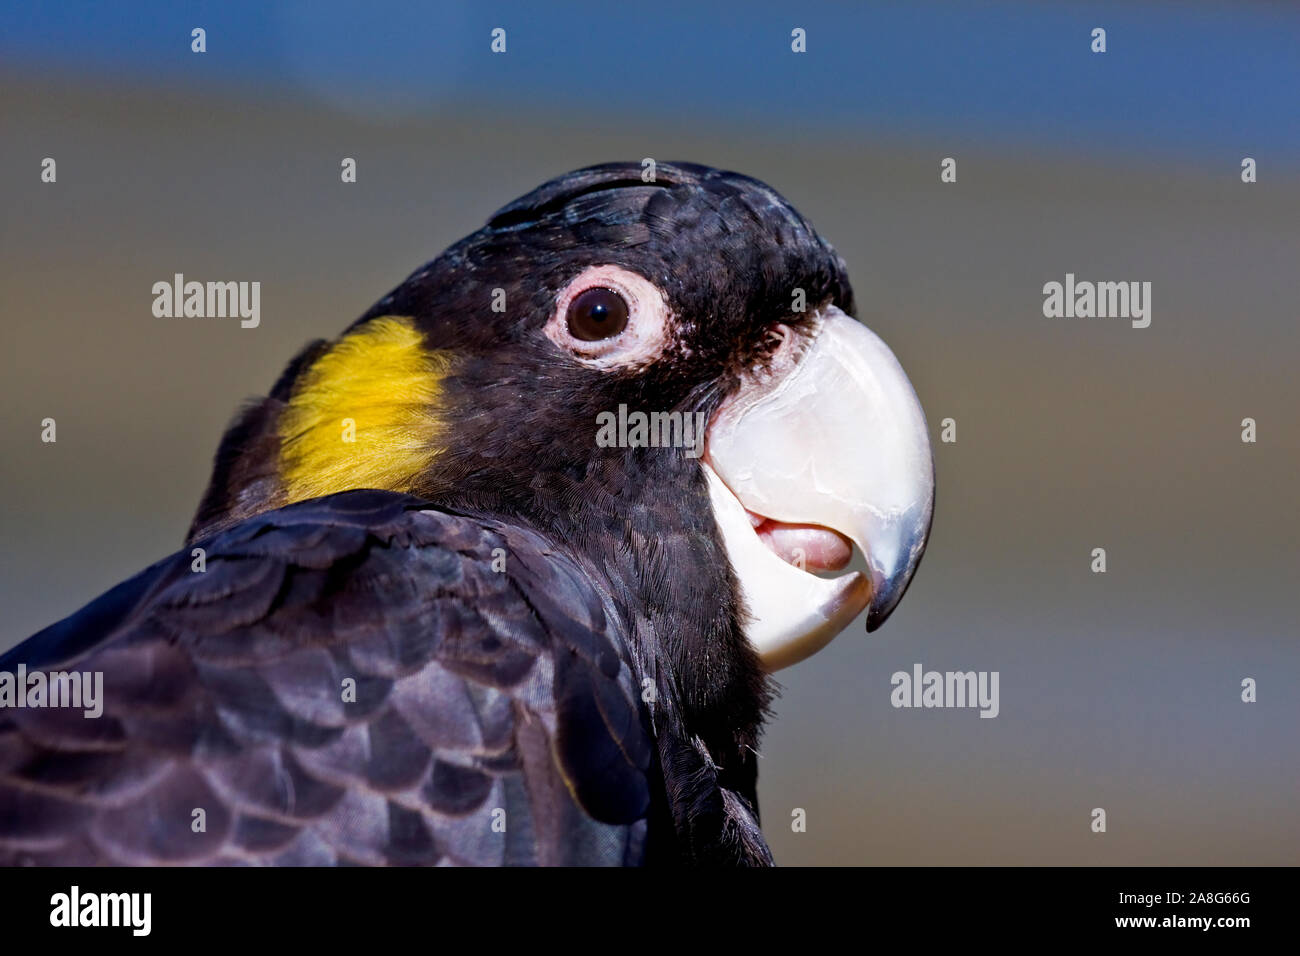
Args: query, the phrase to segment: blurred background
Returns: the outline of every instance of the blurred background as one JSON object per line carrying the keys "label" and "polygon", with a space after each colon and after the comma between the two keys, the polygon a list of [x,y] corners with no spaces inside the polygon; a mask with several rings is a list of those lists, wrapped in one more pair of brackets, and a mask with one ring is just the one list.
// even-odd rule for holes
{"label": "blurred background", "polygon": [[[306,339],[336,334],[409,273],[528,188],[569,169],[613,159],[691,160],[750,173],[780,190],[848,260],[862,317],[894,348],[925,405],[935,446],[939,497],[930,548],[907,597],[884,630],[867,637],[860,621],[820,655],[779,675],[784,691],[763,746],[760,793],[766,833],[781,864],[1300,864],[1300,513],[1294,492],[1300,456],[1300,7],[1279,3],[690,3],[639,4],[227,2],[9,3],[0,4],[0,607],[1,651],[181,544],[223,427],[241,399],[263,393]],[[247,331],[234,319],[155,319],[151,286],[179,271],[189,278],[262,281],[261,326]],[[924,669],[1000,671],[1000,715],[890,707],[891,673]],[[1152,321],[1044,318],[1042,286],[1070,272],[1082,279],[1151,281]],[[1090,832],[1092,807],[1107,809],[1108,833]],[[340,183],[342,158],[357,159],[357,183]],[[942,158],[957,159],[957,183],[940,182]],[[1258,421],[1258,443],[1240,441],[1242,418]],[[40,442],[43,418],[57,419],[57,444]],[[57,183],[40,182],[42,158],[57,160]],[[1240,701],[1244,677],[1258,681],[1258,703]],[[1258,161],[1258,183],[1240,181],[1245,156]],[[956,420],[957,442],[938,442],[942,419]],[[1107,53],[1091,53],[1093,27],[1107,30]],[[1096,547],[1107,549],[1107,574],[1089,571]],[[506,54],[489,51],[494,27],[506,29]],[[191,53],[192,28],[205,29],[207,53]],[[791,53],[793,28],[806,30],[807,53]],[[791,832],[793,809],[806,810],[807,832]]]}

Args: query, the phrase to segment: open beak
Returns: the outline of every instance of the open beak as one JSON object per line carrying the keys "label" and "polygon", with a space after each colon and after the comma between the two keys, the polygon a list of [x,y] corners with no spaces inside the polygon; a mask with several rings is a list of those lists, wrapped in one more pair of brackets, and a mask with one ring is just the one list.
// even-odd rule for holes
{"label": "open beak", "polygon": [[[867,631],[878,629],[901,599],[924,552],[933,512],[934,474],[926,420],[915,392],[893,353],[874,333],[833,306],[820,311],[810,341],[788,334],[765,371],[755,375],[717,411],[708,429],[704,462],[714,513],[751,618],[746,633],[768,671],[790,666],[818,651],[865,609]],[[869,570],[826,579],[811,572],[837,569],[847,563],[850,540],[861,551]]]}

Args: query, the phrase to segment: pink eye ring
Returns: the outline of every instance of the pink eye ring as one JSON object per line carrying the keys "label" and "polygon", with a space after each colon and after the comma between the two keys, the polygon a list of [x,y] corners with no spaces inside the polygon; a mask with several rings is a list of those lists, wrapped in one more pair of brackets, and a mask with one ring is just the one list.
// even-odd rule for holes
{"label": "pink eye ring", "polygon": [[671,338],[670,313],[661,290],[645,277],[619,266],[599,265],[586,268],[566,284],[557,296],[556,306],[544,330],[549,339],[583,363],[595,368],[640,367],[649,364],[662,356]]}

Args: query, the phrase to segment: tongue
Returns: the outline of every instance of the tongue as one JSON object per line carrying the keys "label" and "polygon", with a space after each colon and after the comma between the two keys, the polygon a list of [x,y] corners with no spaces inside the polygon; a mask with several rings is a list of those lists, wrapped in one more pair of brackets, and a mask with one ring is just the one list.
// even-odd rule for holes
{"label": "tongue", "polygon": [[844,537],[824,527],[812,525],[786,524],[767,519],[756,525],[755,531],[766,546],[788,563],[813,571],[833,571],[843,569],[849,562],[852,555],[852,544]]}

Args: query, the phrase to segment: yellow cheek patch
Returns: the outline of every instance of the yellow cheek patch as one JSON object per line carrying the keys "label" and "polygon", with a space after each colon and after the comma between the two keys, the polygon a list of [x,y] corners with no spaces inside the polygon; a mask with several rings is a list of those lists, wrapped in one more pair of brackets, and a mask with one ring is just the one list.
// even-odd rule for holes
{"label": "yellow cheek patch", "polygon": [[281,442],[280,474],[289,503],[360,487],[405,491],[438,453],[437,407],[441,380],[447,369],[447,357],[428,350],[410,318],[380,316],[343,337],[305,371],[278,423]]}

